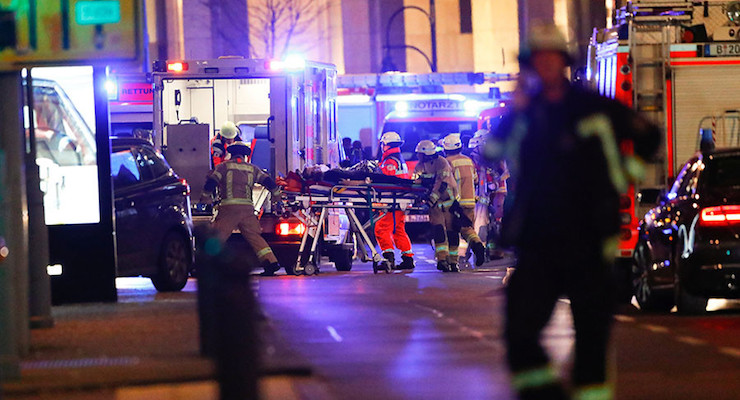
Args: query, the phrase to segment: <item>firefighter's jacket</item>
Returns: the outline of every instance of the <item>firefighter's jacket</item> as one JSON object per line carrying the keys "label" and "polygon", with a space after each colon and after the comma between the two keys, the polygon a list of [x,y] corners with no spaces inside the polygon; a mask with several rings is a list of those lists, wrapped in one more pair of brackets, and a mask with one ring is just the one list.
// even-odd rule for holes
{"label": "firefighter's jacket", "polygon": [[379,167],[385,175],[394,176],[405,179],[410,179],[410,174],[407,165],[404,161],[399,148],[395,148],[391,148],[383,153]]}
{"label": "firefighter's jacket", "polygon": [[439,156],[437,156],[429,161],[417,163],[414,173],[422,179],[433,179],[433,183],[429,198],[432,206],[450,207],[458,196],[458,188],[450,165],[447,160]]}
{"label": "firefighter's jacket", "polygon": [[476,185],[478,178],[476,168],[471,158],[461,154],[456,154],[445,157],[452,167],[454,177],[459,189],[459,204],[464,208],[474,208],[476,201]]}
{"label": "firefighter's jacket", "polygon": [[548,245],[557,247],[601,241],[618,233],[620,227],[619,196],[627,190],[629,183],[640,175],[641,160],[652,159],[660,144],[661,131],[630,109],[617,102],[587,90],[569,85],[564,99],[556,103],[550,102],[540,95],[533,96],[527,106],[505,116],[484,149],[486,158],[493,162],[506,158],[515,189],[509,195],[512,203],[504,215],[502,232],[504,244],[525,247]]}
{"label": "firefighter's jacket", "polygon": [[205,192],[211,192],[218,187],[221,200],[219,205],[244,205],[253,206],[252,189],[255,183],[261,184],[275,196],[279,196],[279,188],[271,177],[255,165],[247,162],[241,156],[221,163],[218,165],[208,174],[205,186]]}

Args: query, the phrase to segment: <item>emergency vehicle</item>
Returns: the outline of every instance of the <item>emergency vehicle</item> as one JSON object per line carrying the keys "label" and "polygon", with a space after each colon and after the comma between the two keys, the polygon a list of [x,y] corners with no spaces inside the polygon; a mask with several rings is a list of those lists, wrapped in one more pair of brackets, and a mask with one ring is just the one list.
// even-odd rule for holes
{"label": "emergency vehicle", "polygon": [[740,71],[740,3],[724,1],[700,1],[635,0],[615,11],[615,26],[609,29],[595,30],[590,43],[586,78],[601,94],[614,98],[633,108],[664,129],[664,149],[658,162],[648,166],[641,188],[631,187],[621,200],[622,222],[621,243],[616,255],[622,267],[623,278],[629,279],[633,250],[637,240],[637,228],[642,215],[655,204],[640,204],[640,189],[664,187],[674,179],[681,165],[699,149],[700,135],[702,130],[724,145],[738,146],[738,126],[740,81],[734,78]]}
{"label": "emergency vehicle", "polygon": [[110,136],[137,136],[147,139],[152,130],[153,114],[153,87],[150,74],[144,73],[120,73],[112,72],[106,80],[106,89],[108,93],[110,119]]}
{"label": "emergency vehicle", "polygon": [[[233,121],[239,127],[241,139],[252,146],[250,161],[265,170],[275,179],[286,176],[290,172],[321,165],[337,168],[339,160],[336,126],[336,66],[306,61],[299,57],[291,56],[283,60],[266,60],[229,57],[212,60],[155,61],[152,75],[153,91],[153,127],[154,139],[175,171],[190,183],[195,201],[200,197],[207,173],[211,167],[210,142],[224,122]],[[298,210],[292,213],[282,210],[272,210],[266,189],[254,188],[255,209],[259,211],[263,235],[284,267],[295,265],[301,237],[306,228],[305,220]],[[344,261],[336,267],[348,269],[351,264],[353,250],[347,245],[346,215],[332,215],[336,221],[328,223],[324,238],[326,252],[334,259]],[[210,220],[210,214],[193,217],[196,225]]]}

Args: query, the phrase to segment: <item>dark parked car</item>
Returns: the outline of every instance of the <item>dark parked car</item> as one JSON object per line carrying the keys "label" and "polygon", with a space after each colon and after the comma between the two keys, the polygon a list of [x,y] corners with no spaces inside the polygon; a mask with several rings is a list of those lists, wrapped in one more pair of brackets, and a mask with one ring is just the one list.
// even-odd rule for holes
{"label": "dark parked car", "polygon": [[660,199],[660,204],[647,213],[640,225],[639,237],[634,254],[633,272],[635,296],[642,309],[668,311],[675,305],[680,313],[689,314],[704,313],[708,298],[740,298],[740,212],[740,149],[728,149],[698,155],[683,166],[669,192]]}
{"label": "dark parked car", "polygon": [[161,154],[155,151],[151,143],[142,138],[112,138],[111,168],[114,187],[118,265],[117,276],[145,276],[150,278],[158,291],[178,291],[184,287],[194,264],[194,251],[193,226],[190,208],[190,190],[187,182],[176,175]]}

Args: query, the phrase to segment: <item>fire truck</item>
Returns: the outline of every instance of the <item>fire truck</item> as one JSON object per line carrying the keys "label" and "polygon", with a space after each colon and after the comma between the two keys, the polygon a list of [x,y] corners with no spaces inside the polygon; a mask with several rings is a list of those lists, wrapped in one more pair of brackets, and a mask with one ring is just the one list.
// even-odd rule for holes
{"label": "fire truck", "polygon": [[[207,173],[211,167],[210,142],[224,122],[232,121],[239,127],[241,140],[252,145],[250,161],[268,172],[274,179],[287,176],[289,172],[321,165],[338,167],[339,157],[336,129],[336,69],[334,65],[306,61],[292,56],[282,60],[265,60],[228,57],[212,60],[156,61],[152,73],[153,95],[153,134],[155,142],[175,171],[189,182],[195,203],[200,197]],[[298,213],[272,209],[267,190],[258,187],[254,189],[255,209],[259,210],[262,233],[283,266],[295,265],[301,238],[306,228],[305,219]],[[339,233],[339,227],[348,225],[345,215],[334,215],[341,221],[326,224],[338,232],[326,232],[324,249],[338,268],[347,270],[351,267],[352,249],[346,242],[346,228]],[[195,211],[193,220],[196,225],[210,221],[210,212]]]}
{"label": "fire truck", "polygon": [[620,246],[616,254],[626,289],[630,287],[630,266],[636,241],[639,220],[653,204],[640,204],[640,192],[650,188],[663,188],[673,179],[683,163],[699,149],[701,135],[710,135],[720,142],[737,141],[739,125],[740,103],[736,96],[740,89],[740,80],[734,78],[740,71],[740,3],[724,1],[696,1],[634,0],[615,11],[614,28],[595,30],[590,42],[586,80],[603,95],[614,98],[633,108],[663,128],[665,134],[663,147],[659,160],[649,166],[640,188],[631,187],[620,202],[623,223]]}

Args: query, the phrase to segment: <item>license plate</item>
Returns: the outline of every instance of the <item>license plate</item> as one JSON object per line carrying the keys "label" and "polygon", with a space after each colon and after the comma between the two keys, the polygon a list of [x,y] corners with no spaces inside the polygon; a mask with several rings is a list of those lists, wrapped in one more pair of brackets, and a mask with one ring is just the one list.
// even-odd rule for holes
{"label": "license plate", "polygon": [[405,216],[405,221],[414,223],[417,222],[429,222],[429,216],[424,214],[411,214]]}
{"label": "license plate", "polygon": [[740,43],[720,43],[710,44],[706,45],[705,50],[705,56],[728,57],[740,57]]}

